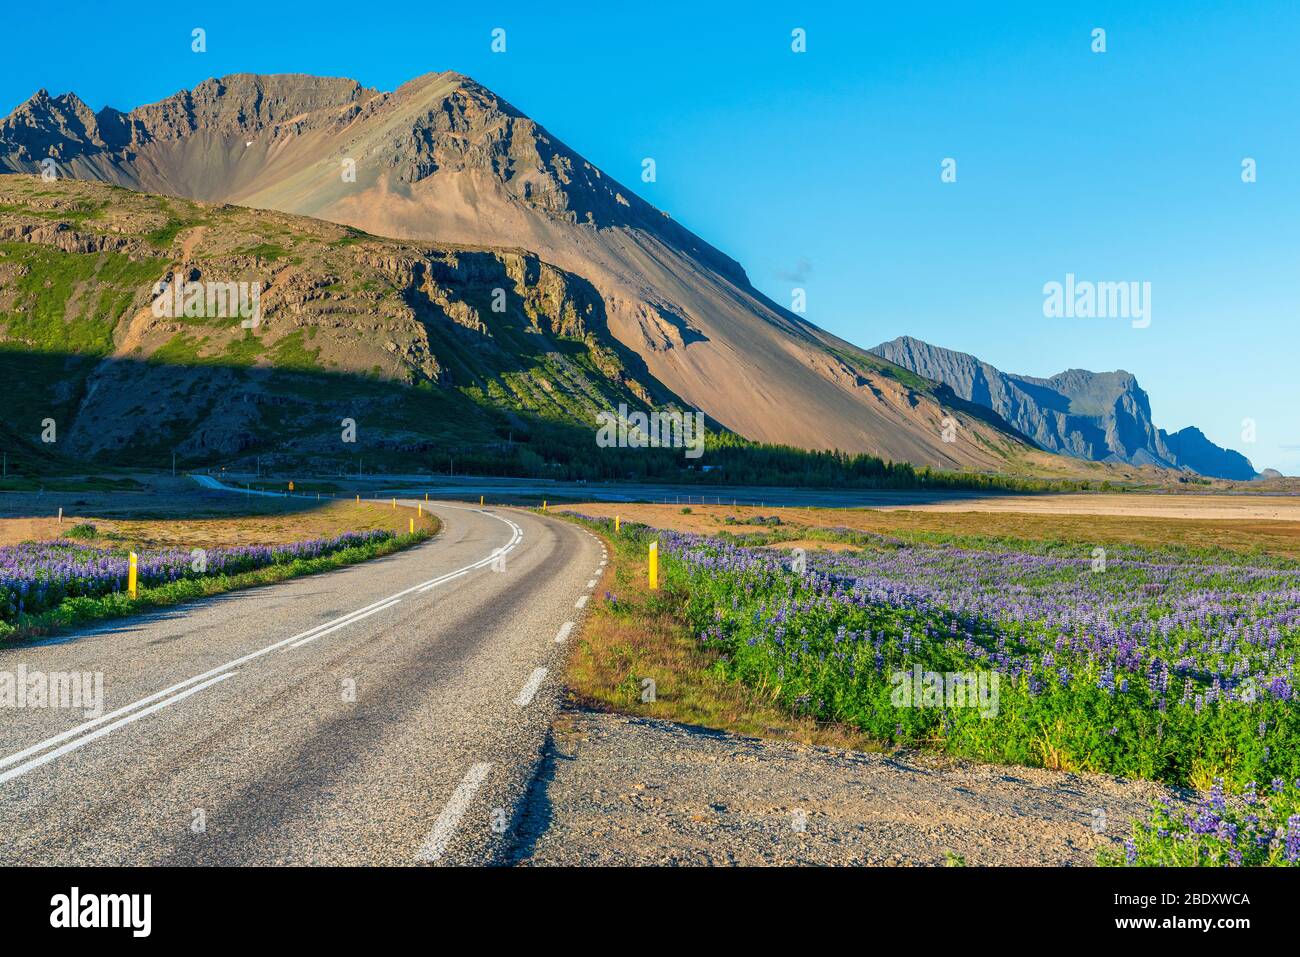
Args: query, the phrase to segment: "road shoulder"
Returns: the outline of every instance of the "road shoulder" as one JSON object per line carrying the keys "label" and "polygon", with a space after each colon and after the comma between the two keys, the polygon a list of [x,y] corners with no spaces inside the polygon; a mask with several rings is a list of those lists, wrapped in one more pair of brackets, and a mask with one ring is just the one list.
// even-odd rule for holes
{"label": "road shoulder", "polygon": [[1149,782],[1027,768],[971,764],[937,754],[878,754],[740,736],[671,722],[569,706],[558,716],[522,815],[512,863],[524,865],[1024,865],[1093,865],[1099,848],[1117,845],[1128,833],[1129,819],[1143,815],[1156,798],[1173,792]]}

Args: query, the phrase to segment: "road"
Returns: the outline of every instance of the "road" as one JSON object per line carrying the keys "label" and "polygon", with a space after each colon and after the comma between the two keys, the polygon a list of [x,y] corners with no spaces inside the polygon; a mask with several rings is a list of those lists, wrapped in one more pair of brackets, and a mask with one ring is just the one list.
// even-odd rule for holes
{"label": "road", "polygon": [[[427,493],[434,499],[476,502],[481,495],[489,502],[536,503],[564,500],[677,504],[724,504],[842,508],[855,507],[903,507],[1005,498],[1022,500],[1025,496],[999,496],[995,493],[940,490],[875,490],[810,488],[628,482],[610,483],[486,477],[449,477],[440,475],[366,475],[363,480],[345,476],[321,479],[348,491],[384,500],[391,496],[421,496]],[[267,479],[241,473],[221,473],[225,482],[233,482],[242,493],[244,484],[267,483]],[[205,487],[221,487],[213,477],[198,473],[191,476]],[[250,493],[284,498],[284,491],[260,492],[254,490]]]}
{"label": "road", "polygon": [[520,510],[426,503],[444,524],[436,539],[401,553],[333,572],[217,597],[34,645],[0,651],[0,673],[103,673],[103,711],[48,707],[0,708],[0,863],[12,865],[367,864],[382,865],[491,863],[503,857],[515,814],[538,761],[559,697],[558,677],[568,640],[606,560],[601,542],[576,526]]}
{"label": "road", "polygon": [[[1269,521],[1300,521],[1300,495],[1234,492],[1012,493],[934,489],[920,490],[882,490],[658,484],[629,482],[613,484],[540,480],[406,475],[381,477],[369,476],[354,485],[363,495],[385,499],[392,495],[420,496],[427,493],[433,498],[474,502],[484,495],[488,502],[537,503],[544,501],[746,506],[762,508],[801,507],[964,512],[1009,512],[1039,514],[1084,514],[1158,518]],[[340,487],[353,489],[344,476]],[[238,481],[254,480],[254,476],[239,476]]]}

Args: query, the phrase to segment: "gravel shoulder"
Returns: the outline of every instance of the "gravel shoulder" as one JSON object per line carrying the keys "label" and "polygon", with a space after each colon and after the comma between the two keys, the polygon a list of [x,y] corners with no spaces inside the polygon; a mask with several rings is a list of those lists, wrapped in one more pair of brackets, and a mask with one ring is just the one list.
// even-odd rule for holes
{"label": "gravel shoulder", "polygon": [[558,716],[521,816],[512,861],[520,865],[967,865],[1090,866],[1101,847],[1122,842],[1132,817],[1143,816],[1155,799],[1172,791],[1154,783],[1036,769],[969,764],[940,755],[918,753],[876,754],[756,739],[668,722],[569,706]]}

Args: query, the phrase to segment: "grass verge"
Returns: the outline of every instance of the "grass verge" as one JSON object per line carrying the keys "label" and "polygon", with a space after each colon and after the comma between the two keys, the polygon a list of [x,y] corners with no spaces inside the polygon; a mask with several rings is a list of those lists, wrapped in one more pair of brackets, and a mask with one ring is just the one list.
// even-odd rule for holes
{"label": "grass verge", "polygon": [[822,723],[805,716],[795,716],[779,704],[770,689],[752,688],[717,673],[717,653],[699,646],[685,618],[686,594],[668,587],[653,592],[648,588],[647,557],[639,540],[613,533],[606,523],[591,523],[565,513],[561,517],[594,531],[606,542],[612,557],[568,664],[567,681],[572,699],[579,704],[758,737],[775,738],[809,744],[873,751],[881,750],[881,743],[846,725]]}

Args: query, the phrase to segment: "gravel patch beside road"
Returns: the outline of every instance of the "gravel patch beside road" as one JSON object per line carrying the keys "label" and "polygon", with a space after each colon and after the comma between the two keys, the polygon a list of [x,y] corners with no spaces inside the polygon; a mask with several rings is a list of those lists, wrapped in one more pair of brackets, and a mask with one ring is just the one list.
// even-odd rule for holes
{"label": "gravel patch beside road", "polygon": [[1174,793],[1156,784],[1036,769],[967,764],[941,755],[919,753],[873,754],[755,739],[649,719],[569,707],[557,721],[519,823],[512,863],[530,865],[1015,865],[1093,865],[1099,847],[1123,842],[1132,817],[1144,815],[1157,796]]}

